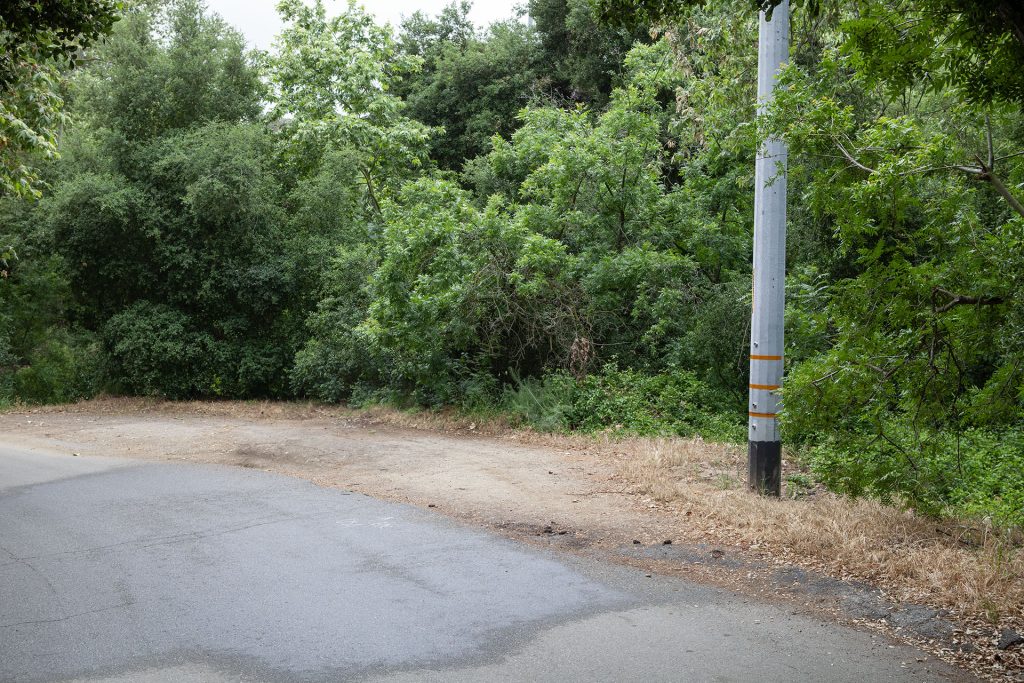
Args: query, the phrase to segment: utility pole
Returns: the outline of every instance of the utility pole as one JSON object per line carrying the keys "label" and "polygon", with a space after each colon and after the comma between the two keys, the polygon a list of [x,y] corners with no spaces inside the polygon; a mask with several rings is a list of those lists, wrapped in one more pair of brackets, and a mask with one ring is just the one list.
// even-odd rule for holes
{"label": "utility pole", "polygon": [[[787,147],[784,141],[772,138],[764,142],[757,154],[755,176],[755,205],[749,399],[748,454],[749,488],[763,494],[777,496],[781,495],[781,446],[776,415],[779,407],[778,394],[783,378],[786,209],[786,179]],[[772,99],[779,69],[788,61],[789,39],[789,0],[783,0],[772,10],[770,22],[764,11],[760,13],[758,59],[758,113],[763,112]]]}

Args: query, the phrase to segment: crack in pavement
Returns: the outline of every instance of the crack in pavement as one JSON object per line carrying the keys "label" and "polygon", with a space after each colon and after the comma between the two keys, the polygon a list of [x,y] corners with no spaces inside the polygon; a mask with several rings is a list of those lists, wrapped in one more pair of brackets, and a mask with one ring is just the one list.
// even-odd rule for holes
{"label": "crack in pavement", "polygon": [[128,601],[120,604],[86,611],[51,619],[23,621],[9,624],[0,624],[0,629],[6,629],[20,626],[57,623],[83,616],[126,608],[135,604],[134,601]]}

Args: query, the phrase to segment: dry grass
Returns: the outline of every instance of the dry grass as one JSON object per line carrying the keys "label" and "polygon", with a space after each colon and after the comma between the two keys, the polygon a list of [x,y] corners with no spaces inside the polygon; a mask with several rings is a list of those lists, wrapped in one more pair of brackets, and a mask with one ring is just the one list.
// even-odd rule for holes
{"label": "dry grass", "polygon": [[992,621],[1024,618],[1024,550],[1016,539],[968,521],[937,521],[870,500],[846,498],[818,489],[792,499],[772,500],[750,494],[743,488],[745,456],[741,448],[696,440],[636,439],[621,444],[631,455],[620,464],[625,478],[637,485],[637,490],[683,513],[688,533],[760,550],[780,559],[824,570],[839,577],[863,579],[886,589],[894,599],[921,602]]}
{"label": "dry grass", "polygon": [[303,420],[307,419],[344,418],[370,423],[376,422],[395,426],[444,432],[475,432],[482,435],[498,436],[507,434],[514,429],[509,421],[500,417],[472,417],[454,410],[430,411],[417,409],[403,410],[387,406],[373,406],[358,409],[334,404],[325,404],[311,401],[235,400],[214,401],[210,400],[175,401],[149,397],[103,396],[73,404],[53,405],[30,405],[14,403],[0,408],[0,413],[9,412],[127,414],[166,414],[253,419]]}

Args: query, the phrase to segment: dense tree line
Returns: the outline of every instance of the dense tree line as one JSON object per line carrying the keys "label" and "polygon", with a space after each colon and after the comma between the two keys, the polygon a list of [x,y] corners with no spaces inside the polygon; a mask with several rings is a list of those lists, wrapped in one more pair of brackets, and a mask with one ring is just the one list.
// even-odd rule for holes
{"label": "dense tree line", "polygon": [[172,397],[268,397],[360,402],[384,400],[509,414],[536,427],[742,438],[746,387],[754,152],[765,135],[784,135],[792,147],[785,428],[787,441],[823,482],[840,491],[894,498],[934,513],[976,513],[1017,525],[1024,519],[1024,315],[1022,306],[1024,143],[1024,35],[1018,15],[954,0],[801,3],[793,12],[793,55],[773,109],[755,117],[756,13],[750,0],[684,3],[566,0],[530,0],[531,25],[514,19],[480,30],[468,20],[468,4],[455,2],[437,17],[414,14],[393,31],[354,5],[331,18],[320,3],[280,2],[284,27],[271,54],[249,52],[240,35],[193,0],[131,5],[63,91],[73,118],[59,141],[60,160],[38,161],[43,198],[31,203],[8,192],[0,209],[0,335],[0,400],[67,401],[105,391]]}

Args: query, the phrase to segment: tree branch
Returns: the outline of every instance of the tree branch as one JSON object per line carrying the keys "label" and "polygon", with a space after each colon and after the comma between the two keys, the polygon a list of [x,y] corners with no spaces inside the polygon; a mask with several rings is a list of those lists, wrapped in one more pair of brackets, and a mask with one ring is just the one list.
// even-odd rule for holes
{"label": "tree branch", "polygon": [[988,154],[988,160],[987,167],[990,169],[994,169],[994,165],[995,161],[991,121],[990,115],[986,113],[985,117]]}
{"label": "tree branch", "polygon": [[838,140],[833,140],[846,160],[855,167],[868,173],[872,174],[876,172],[873,168],[868,167],[856,160]]}
{"label": "tree branch", "polygon": [[1024,217],[1024,204],[1018,199],[992,170],[991,166],[985,164],[980,158],[976,156],[979,167],[959,166],[953,168],[974,176],[976,179],[988,182],[993,186],[997,193],[1001,195],[1014,211]]}
{"label": "tree branch", "polygon": [[[935,287],[932,294],[933,304],[933,309],[936,314],[947,312],[960,305],[996,305],[1005,303],[1005,298],[996,296],[982,296],[978,297],[972,296],[955,294],[941,287]],[[937,306],[936,295],[940,294],[948,298],[947,302],[941,306]]]}
{"label": "tree branch", "polygon": [[382,216],[382,211],[378,201],[374,190],[372,178],[367,170],[362,169],[362,173],[367,189],[369,198],[375,209],[378,216]]}
{"label": "tree branch", "polygon": [[[1014,195],[1000,178],[993,171],[993,166],[996,160],[991,136],[991,131],[989,127],[988,136],[988,147],[989,163],[987,164],[978,157],[976,159],[979,165],[977,167],[962,165],[931,167],[924,167],[901,173],[900,175],[908,175],[916,173],[927,173],[947,169],[957,170],[972,176],[976,179],[990,183],[996,191],[1009,205],[1015,212],[1024,217],[1024,203]],[[858,161],[842,144],[839,140],[833,138],[833,141],[847,162],[856,168],[870,174],[878,172]],[[1018,154],[1014,154],[999,158],[1002,159],[1009,158]]]}
{"label": "tree branch", "polygon": [[1024,205],[1007,187],[1000,178],[989,170],[984,170],[984,172],[977,177],[981,180],[984,180],[990,183],[999,195],[1003,197],[1014,211],[1024,217]]}

